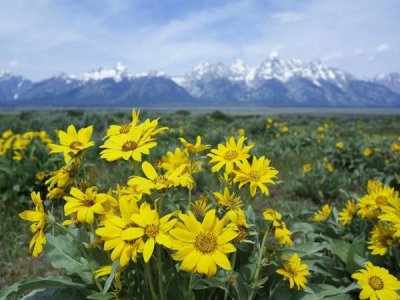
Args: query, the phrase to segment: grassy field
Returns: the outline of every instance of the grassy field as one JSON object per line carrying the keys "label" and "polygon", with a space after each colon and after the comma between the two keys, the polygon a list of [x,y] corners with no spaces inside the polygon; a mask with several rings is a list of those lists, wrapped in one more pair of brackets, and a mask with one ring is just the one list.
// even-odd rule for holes
{"label": "grassy field", "polygon": [[[341,111],[332,111],[333,115],[322,115],[315,111],[298,113],[277,111],[270,117],[271,112],[242,112],[239,116],[233,113],[225,114],[218,111],[204,113],[184,111],[171,112],[143,111],[140,119],[160,117],[160,125],[170,128],[157,138],[158,145],[151,153],[149,159],[155,161],[167,152],[180,145],[179,136],[193,142],[199,134],[205,143],[214,147],[231,135],[237,138],[244,134],[248,143],[254,143],[253,154],[257,156],[265,155],[279,172],[279,183],[270,187],[270,197],[258,194],[254,201],[254,208],[259,211],[270,206],[282,211],[293,219],[305,211],[314,211],[323,203],[331,203],[340,206],[351,197],[364,193],[368,179],[378,179],[399,189],[397,173],[399,169],[398,150],[395,145],[400,144],[400,115],[385,115],[383,110],[378,116],[368,112],[354,111],[355,115],[338,115]],[[28,246],[31,235],[27,224],[18,218],[18,212],[31,208],[30,195],[31,190],[46,192],[45,180],[47,175],[63,162],[61,157],[48,156],[48,148],[38,141],[34,141],[22,151],[22,159],[15,161],[12,149],[0,156],[0,258],[0,287],[34,275],[42,275],[52,271],[43,256],[34,259],[30,258]],[[116,183],[124,185],[131,172],[130,165],[122,162],[110,163],[97,159],[102,138],[110,124],[126,124],[131,118],[130,112],[84,111],[68,111],[34,112],[26,111],[0,114],[0,134],[9,130],[21,134],[30,131],[46,131],[53,141],[57,142],[56,130],[65,130],[71,123],[80,128],[93,124],[96,146],[87,153],[91,171],[101,189],[115,188]],[[193,193],[195,198],[219,189],[221,183],[211,176],[200,174]],[[312,166],[308,169],[304,166],[308,164]],[[40,176],[39,172],[44,172],[44,177]]]}

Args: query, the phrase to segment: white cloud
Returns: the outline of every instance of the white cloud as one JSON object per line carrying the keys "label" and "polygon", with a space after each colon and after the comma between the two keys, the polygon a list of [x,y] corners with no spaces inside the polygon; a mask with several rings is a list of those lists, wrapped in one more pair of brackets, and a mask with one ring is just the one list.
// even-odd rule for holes
{"label": "white cloud", "polygon": [[383,43],[379,44],[375,49],[375,52],[379,53],[388,51],[389,49],[390,51],[390,47],[389,45],[385,43]]}
{"label": "white cloud", "polygon": [[355,48],[353,52],[354,54],[355,55],[361,55],[365,53],[365,50],[362,48],[356,48],[356,50]]}
{"label": "white cloud", "polygon": [[20,66],[20,61],[16,60],[12,60],[8,62],[8,66],[11,68],[15,68]]}
{"label": "white cloud", "polygon": [[277,19],[280,23],[289,23],[296,22],[300,21],[304,19],[304,16],[298,13],[287,11],[288,12],[284,12],[273,14],[273,18]]}
{"label": "white cloud", "polygon": [[343,57],[343,53],[339,52],[331,52],[327,54],[322,57],[322,60],[326,62],[334,60],[336,60]]}

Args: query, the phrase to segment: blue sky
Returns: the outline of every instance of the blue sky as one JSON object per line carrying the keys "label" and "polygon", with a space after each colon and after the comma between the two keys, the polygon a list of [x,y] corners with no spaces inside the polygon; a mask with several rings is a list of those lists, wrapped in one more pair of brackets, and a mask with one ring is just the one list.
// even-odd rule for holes
{"label": "blue sky", "polygon": [[219,0],[172,0],[168,1],[158,0],[81,0],[33,0],[0,0],[0,70],[6,70],[36,80],[42,79],[62,72],[77,73],[102,67],[108,68],[121,61],[132,72],[161,70],[171,74],[182,74],[198,63],[205,61],[230,63],[237,58],[241,58],[251,66],[261,63],[274,51],[278,51],[283,59],[299,58],[305,61],[319,59],[331,66],[340,68],[361,77],[372,76],[383,72],[400,71],[400,2],[396,0],[338,0],[332,1],[290,0],[236,0],[227,1]]}

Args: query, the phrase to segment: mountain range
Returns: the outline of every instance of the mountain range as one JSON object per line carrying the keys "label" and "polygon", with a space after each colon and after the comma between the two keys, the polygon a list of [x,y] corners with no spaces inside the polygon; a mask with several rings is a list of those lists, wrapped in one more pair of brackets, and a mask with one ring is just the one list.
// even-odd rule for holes
{"label": "mountain range", "polygon": [[182,76],[171,76],[159,71],[144,73],[132,73],[119,63],[112,69],[100,69],[75,75],[63,73],[57,76],[35,82],[8,72],[0,72],[0,107],[129,107],[133,106],[142,107],[242,107],[254,106],[259,107],[400,107],[400,73],[381,74],[373,78],[361,79],[341,70],[329,67],[318,61],[305,63],[297,59],[283,60],[274,52],[258,66],[250,67],[241,60],[236,60],[229,66],[219,63],[214,64],[207,62],[201,63]]}

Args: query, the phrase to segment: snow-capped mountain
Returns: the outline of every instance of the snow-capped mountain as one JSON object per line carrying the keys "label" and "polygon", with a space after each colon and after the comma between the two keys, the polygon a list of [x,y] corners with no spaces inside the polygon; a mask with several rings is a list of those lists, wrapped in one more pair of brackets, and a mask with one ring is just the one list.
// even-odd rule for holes
{"label": "snow-capped mountain", "polygon": [[16,76],[8,72],[0,71],[0,104],[18,99],[20,93],[25,91],[31,87],[32,83],[31,81],[25,79],[20,76]]}
{"label": "snow-capped mountain", "polygon": [[250,66],[238,59],[228,65],[206,62],[200,63],[184,75],[170,76],[160,71],[138,73],[130,72],[121,63],[117,63],[114,68],[94,70],[77,74],[61,74],[35,83],[6,72],[0,72],[0,104],[11,105],[98,106],[181,106],[243,106],[247,105],[293,107],[400,107],[400,73],[393,73],[386,75],[380,75],[370,80],[361,80],[344,71],[329,67],[319,61],[303,62],[297,59],[282,60],[277,53],[272,53],[267,59],[257,66]]}
{"label": "snow-capped mountain", "polygon": [[392,72],[394,73],[385,74],[381,74],[377,76],[373,79],[373,82],[380,84],[386,87],[395,92],[400,94],[400,72]]}

